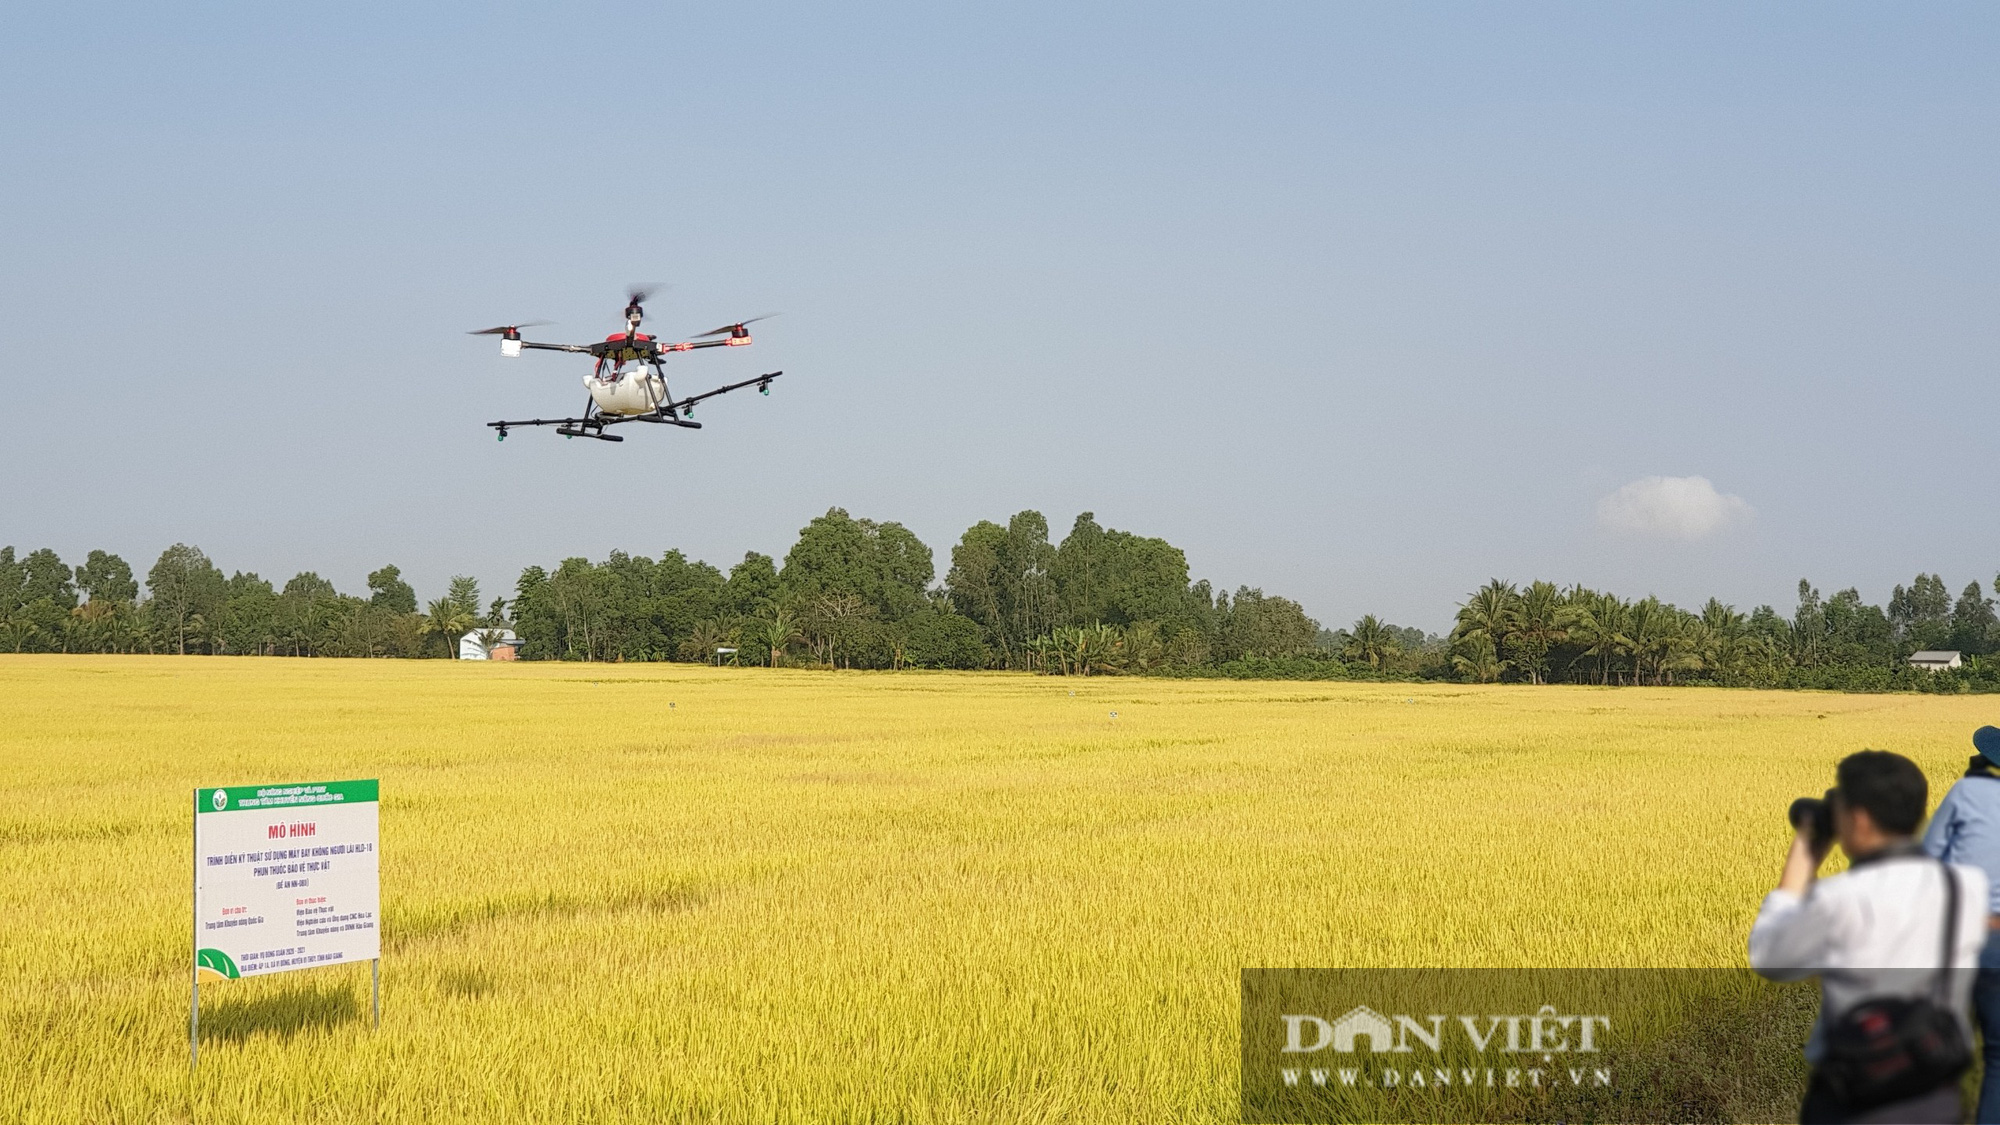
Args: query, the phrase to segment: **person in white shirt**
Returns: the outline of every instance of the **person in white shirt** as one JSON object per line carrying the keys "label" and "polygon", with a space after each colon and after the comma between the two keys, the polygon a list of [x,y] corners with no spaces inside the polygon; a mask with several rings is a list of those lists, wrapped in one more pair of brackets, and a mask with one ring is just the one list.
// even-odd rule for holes
{"label": "person in white shirt", "polygon": [[[1965,1044],[1971,1042],[1967,1009],[1987,928],[1988,880],[1978,868],[1930,859],[1914,839],[1927,807],[1927,783],[1916,764],[1899,755],[1871,749],[1841,760],[1832,797],[1833,839],[1816,839],[1809,821],[1796,833],[1777,888],[1766,896],[1749,936],[1749,964],[1766,978],[1783,981],[1819,976],[1822,1008],[1805,1049],[1814,1072],[1801,1110],[1801,1122],[1885,1122],[1906,1125],[1963,1121],[1956,1075],[1917,1096],[1861,1109],[1839,1097],[1826,1071],[1828,1030],[1848,1011],[1866,999],[1941,997],[1960,1024]],[[1816,873],[1836,839],[1850,860],[1850,870],[1819,881]],[[1946,944],[1951,953],[1941,995],[1937,991]],[[1944,912],[1955,906],[1949,939]],[[1956,882],[1956,894],[1947,894],[1946,873]]]}

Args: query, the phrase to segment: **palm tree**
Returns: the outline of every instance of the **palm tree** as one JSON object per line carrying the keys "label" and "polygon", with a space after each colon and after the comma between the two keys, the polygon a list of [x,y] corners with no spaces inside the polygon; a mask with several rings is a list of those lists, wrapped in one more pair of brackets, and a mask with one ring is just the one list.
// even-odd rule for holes
{"label": "palm tree", "polygon": [[801,638],[794,619],[783,608],[774,608],[771,617],[758,622],[758,636],[767,644],[770,654],[770,668],[781,666],[786,646]]}
{"label": "palm tree", "polygon": [[706,619],[697,625],[689,639],[680,647],[683,659],[706,661],[717,658],[719,648],[736,646],[740,638],[741,626],[737,619],[726,617]]}
{"label": "palm tree", "polygon": [[1629,622],[1629,607],[1613,594],[1598,594],[1579,588],[1572,591],[1569,599],[1573,617],[1570,633],[1572,639],[1583,644],[1581,655],[1598,657],[1601,684],[1608,684],[1612,660],[1629,649],[1630,641],[1625,632]]}
{"label": "palm tree", "polygon": [[1348,659],[1365,661],[1372,667],[1380,667],[1399,652],[1399,645],[1386,624],[1370,613],[1355,622],[1347,643],[1343,647],[1342,655]]}
{"label": "palm tree", "polygon": [[1740,673],[1750,648],[1749,641],[1748,619],[1745,615],[1711,597],[1703,608],[1699,620],[1705,631],[1710,648],[1706,656],[1710,670],[1720,673]]}
{"label": "palm tree", "polygon": [[1644,683],[1645,668],[1649,663],[1654,667],[1656,683],[1661,681],[1665,661],[1671,649],[1677,623],[1672,616],[1672,609],[1651,595],[1631,605],[1629,617],[1629,649],[1633,658],[1635,683]]}
{"label": "palm tree", "polygon": [[1154,670],[1165,657],[1165,647],[1158,625],[1150,621],[1140,621],[1124,627],[1120,642],[1120,669],[1129,673],[1143,674]]}
{"label": "palm tree", "polygon": [[10,617],[0,623],[0,644],[9,648],[18,654],[40,631],[34,623],[25,617]]}
{"label": "palm tree", "polygon": [[1667,662],[1668,681],[1672,682],[1672,672],[1686,672],[1715,671],[1720,665],[1722,641],[1715,631],[1701,618],[1690,614],[1682,614],[1678,618],[1669,642]]}
{"label": "palm tree", "polygon": [[460,639],[477,624],[472,614],[458,601],[448,596],[433,600],[427,607],[428,611],[419,629],[424,636],[436,635],[442,640],[447,659],[457,656],[456,647]]}
{"label": "palm tree", "polygon": [[1497,657],[1491,638],[1483,633],[1461,638],[1455,646],[1457,650],[1452,657],[1452,664],[1460,672],[1469,675],[1477,682],[1488,683],[1497,681],[1506,669],[1507,663]]}
{"label": "palm tree", "polygon": [[1507,637],[1509,647],[1518,654],[1517,665],[1528,672],[1532,683],[1539,684],[1543,682],[1548,652],[1567,637],[1567,627],[1576,618],[1554,585],[1546,581],[1535,581],[1515,601],[1513,619]]}
{"label": "palm tree", "polygon": [[1514,628],[1519,598],[1515,585],[1496,578],[1472,593],[1458,612],[1453,638],[1475,641],[1483,639],[1491,646],[1494,663],[1503,668],[1507,662],[1501,659],[1501,647]]}

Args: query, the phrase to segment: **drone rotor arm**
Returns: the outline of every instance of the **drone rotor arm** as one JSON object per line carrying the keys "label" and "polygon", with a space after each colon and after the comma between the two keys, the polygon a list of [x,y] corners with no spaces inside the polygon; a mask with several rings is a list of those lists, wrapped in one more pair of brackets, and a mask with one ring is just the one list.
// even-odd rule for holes
{"label": "drone rotor arm", "polygon": [[759,389],[768,389],[771,382],[782,375],[783,371],[776,371],[736,383],[731,384],[666,404],[661,410],[666,411],[682,411],[698,402],[739,389],[758,385]]}
{"label": "drone rotor arm", "polygon": [[697,339],[672,343],[659,343],[655,345],[655,352],[662,354],[728,346],[740,346],[750,342],[749,336],[739,338]]}

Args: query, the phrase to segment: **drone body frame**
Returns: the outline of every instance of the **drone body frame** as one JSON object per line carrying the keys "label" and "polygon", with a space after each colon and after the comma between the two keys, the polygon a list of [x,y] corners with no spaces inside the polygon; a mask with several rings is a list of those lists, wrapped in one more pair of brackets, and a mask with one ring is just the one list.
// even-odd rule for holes
{"label": "drone body frame", "polygon": [[555,426],[562,437],[586,437],[609,442],[622,442],[624,437],[604,431],[622,423],[641,422],[699,429],[701,424],[691,419],[692,407],[700,401],[753,385],[768,396],[772,381],[784,373],[776,371],[676,400],[671,393],[662,359],[669,354],[716,347],[748,346],[752,341],[747,324],[765,317],[754,317],[703,333],[687,341],[664,343],[637,330],[645,315],[641,302],[649,295],[643,290],[632,291],[625,309],[626,330],[592,344],[559,344],[530,341],[521,337],[521,330],[534,324],[508,325],[477,331],[473,335],[501,335],[501,354],[516,358],[526,349],[590,355],[596,360],[592,373],[583,378],[589,397],[581,417],[495,421],[487,424],[503,442],[512,427]]}

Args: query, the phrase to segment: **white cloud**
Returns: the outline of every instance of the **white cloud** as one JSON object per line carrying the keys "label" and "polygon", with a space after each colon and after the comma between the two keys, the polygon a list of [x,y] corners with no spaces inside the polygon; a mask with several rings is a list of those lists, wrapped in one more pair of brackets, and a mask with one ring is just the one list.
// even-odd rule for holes
{"label": "white cloud", "polygon": [[1718,492],[1710,480],[1700,476],[1676,477],[1650,476],[1629,483],[1599,500],[1597,510],[1600,524],[1611,530],[1665,538],[1692,540],[1703,539],[1730,526],[1749,521],[1755,510],[1740,496]]}

